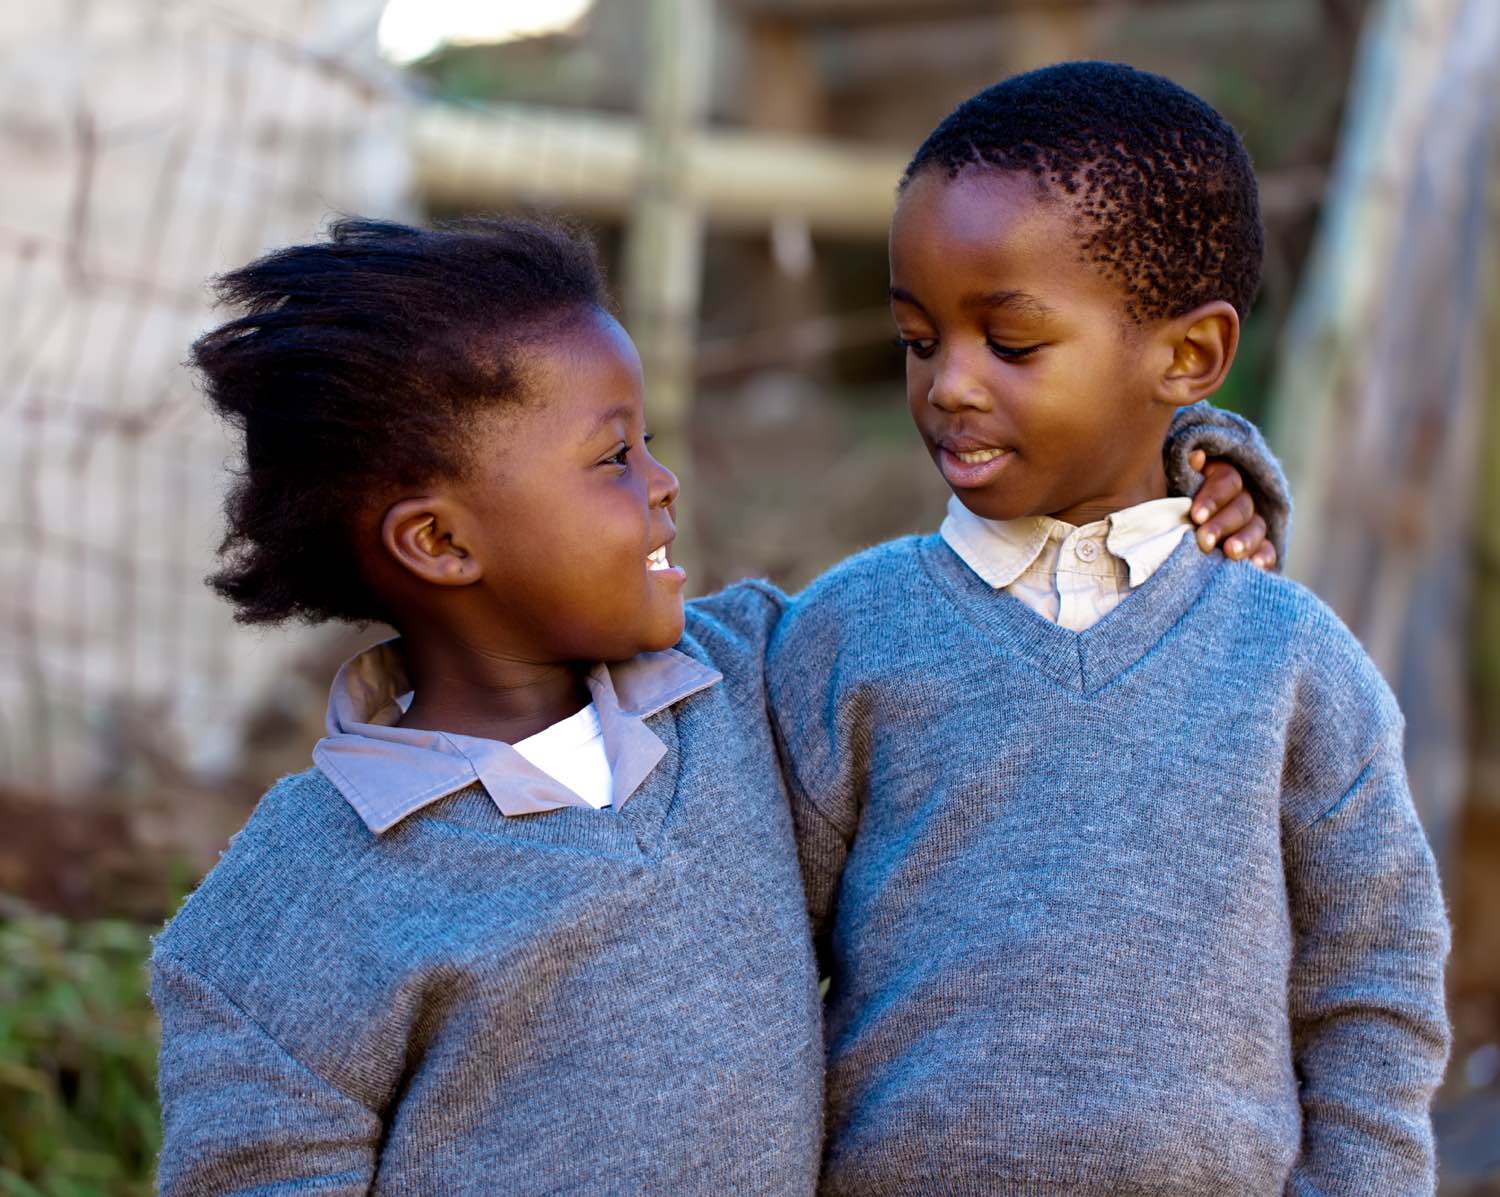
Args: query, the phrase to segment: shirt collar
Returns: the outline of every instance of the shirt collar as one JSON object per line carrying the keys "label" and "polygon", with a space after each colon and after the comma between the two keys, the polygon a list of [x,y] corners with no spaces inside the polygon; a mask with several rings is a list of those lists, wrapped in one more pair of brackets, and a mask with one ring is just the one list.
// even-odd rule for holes
{"label": "shirt collar", "polygon": [[[397,640],[392,639],[356,655],[340,668],[331,688],[325,736],[313,749],[314,760],[374,833],[384,832],[418,809],[478,781],[502,813],[509,816],[588,804],[503,742],[443,732],[394,726],[410,700],[411,688]],[[722,679],[722,674],[676,650],[643,654],[622,663],[594,665],[585,680],[598,715],[612,778],[612,804],[622,807],[665,755],[665,746],[643,720]]]}
{"label": "shirt collar", "polygon": [[947,515],[940,528],[941,536],[977,575],[996,590],[1012,584],[1039,556],[1059,522],[1046,516],[1026,517],[1003,521],[988,520],[973,514],[954,494],[948,501]]}
{"label": "shirt collar", "polygon": [[1108,518],[1109,530],[1104,544],[1111,554],[1126,563],[1129,571],[1129,583],[1132,588],[1139,587],[1170,557],[1183,537],[1192,527],[1189,517],[1191,501],[1188,497],[1168,497],[1138,504],[1113,513]]}
{"label": "shirt collar", "polygon": [[[1079,528],[1045,515],[1001,521],[989,520],[974,514],[955,496],[950,496],[946,516],[939,530],[943,539],[975,573],[996,590],[1011,585],[1036,561],[1051,538],[1065,539]],[[1168,558],[1190,526],[1188,519],[1190,500],[1181,496],[1152,500],[1126,508],[1081,529],[1102,535],[1106,549],[1128,566],[1130,587],[1140,586]]]}

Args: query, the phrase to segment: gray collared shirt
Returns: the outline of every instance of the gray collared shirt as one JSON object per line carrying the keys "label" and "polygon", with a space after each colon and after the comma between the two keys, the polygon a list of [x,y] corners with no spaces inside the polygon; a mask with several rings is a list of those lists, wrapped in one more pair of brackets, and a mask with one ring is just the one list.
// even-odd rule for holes
{"label": "gray collared shirt", "polygon": [[[313,760],[350,803],[372,832],[380,833],[427,805],[478,781],[504,816],[536,813],[566,806],[590,806],[581,797],[526,759],[508,743],[453,733],[395,726],[412,691],[397,640],[390,640],[354,656],[339,669],[332,686],[326,719],[327,735],[313,748]],[[599,721],[612,777],[612,807],[622,807],[666,753],[665,746],[643,720],[686,697],[719,682],[723,675],[675,650],[642,654],[626,662],[596,665],[585,678]]]}

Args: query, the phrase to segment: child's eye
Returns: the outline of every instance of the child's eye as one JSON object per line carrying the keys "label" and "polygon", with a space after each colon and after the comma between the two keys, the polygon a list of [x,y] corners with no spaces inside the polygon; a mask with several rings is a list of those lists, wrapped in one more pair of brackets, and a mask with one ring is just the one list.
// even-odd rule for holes
{"label": "child's eye", "polygon": [[1024,359],[1043,347],[1041,342],[1027,346],[1015,347],[1002,344],[990,339],[987,343],[992,353],[1006,361],[1014,361]]}
{"label": "child's eye", "polygon": [[[604,459],[602,464],[609,464],[624,467],[628,466],[628,456],[632,447],[627,443],[622,443],[612,454]],[[641,439],[643,445],[648,445],[654,438],[654,434],[644,433]]]}
{"label": "child's eye", "polygon": [[913,354],[920,359],[930,358],[935,349],[935,341],[931,339],[897,337],[897,344],[902,349]]}

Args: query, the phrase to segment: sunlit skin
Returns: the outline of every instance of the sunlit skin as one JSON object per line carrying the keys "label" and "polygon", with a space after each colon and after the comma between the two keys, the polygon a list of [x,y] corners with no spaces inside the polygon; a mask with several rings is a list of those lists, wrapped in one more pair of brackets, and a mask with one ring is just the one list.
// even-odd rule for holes
{"label": "sunlit skin", "polygon": [[363,540],[362,566],[396,616],[415,694],[402,726],[442,730],[514,742],[572,714],[590,700],[581,679],[594,662],[621,660],[674,645],[683,631],[685,575],[680,568],[652,569],[648,556],[672,541],[678,482],[646,449],[640,359],[624,330],[606,312],[591,310],[523,355],[524,403],[485,413],[465,435],[470,467],[455,478],[432,482],[417,493],[396,497],[371,518]]}
{"label": "sunlit skin", "polygon": [[[950,179],[937,170],[920,173],[901,193],[890,236],[891,307],[905,350],[909,410],[936,465],[961,501],[981,517],[998,520],[1045,514],[1077,526],[1168,493],[1160,448],[1175,410],[1213,394],[1227,373],[1238,343],[1239,319],[1229,303],[1215,300],[1172,319],[1136,324],[1127,315],[1125,294],[1116,279],[1081,258],[1073,208],[1027,176],[969,169]],[[1201,544],[1270,565],[1275,555],[1233,468],[1212,462],[1208,481],[1192,504]]]}

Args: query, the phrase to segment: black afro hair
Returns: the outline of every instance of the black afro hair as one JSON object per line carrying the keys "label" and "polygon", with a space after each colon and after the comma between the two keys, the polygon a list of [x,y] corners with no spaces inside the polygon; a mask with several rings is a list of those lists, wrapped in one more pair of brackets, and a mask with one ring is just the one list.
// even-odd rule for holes
{"label": "black afro hair", "polygon": [[464,434],[485,409],[528,401],[516,355],[528,342],[607,302],[592,242],[564,228],[520,219],[474,219],[431,230],[351,217],[333,223],[326,241],[279,249],[217,280],[218,298],[242,314],[196,340],[191,357],[212,407],[243,434],[244,461],[226,502],[227,530],[220,551],[222,566],[207,582],[236,608],[236,619],[245,623],[338,619],[360,622],[390,617],[361,576],[352,542],[357,519],[394,487],[419,486],[438,477],[462,476],[471,463]]}
{"label": "black afro hair", "polygon": [[1247,315],[1259,286],[1264,244],[1256,183],[1249,156],[1238,134],[1211,106],[1166,78],[1121,64],[1087,61],[1057,64],[1005,79],[960,104],[924,141],[906,170],[901,187],[924,170],[941,169],[952,179],[967,167],[1030,173],[1044,188],[1061,193],[1077,206],[1082,258],[1100,267],[1122,284],[1130,317],[1137,322],[1173,317],[1216,298],[1230,302],[1242,318]]}

